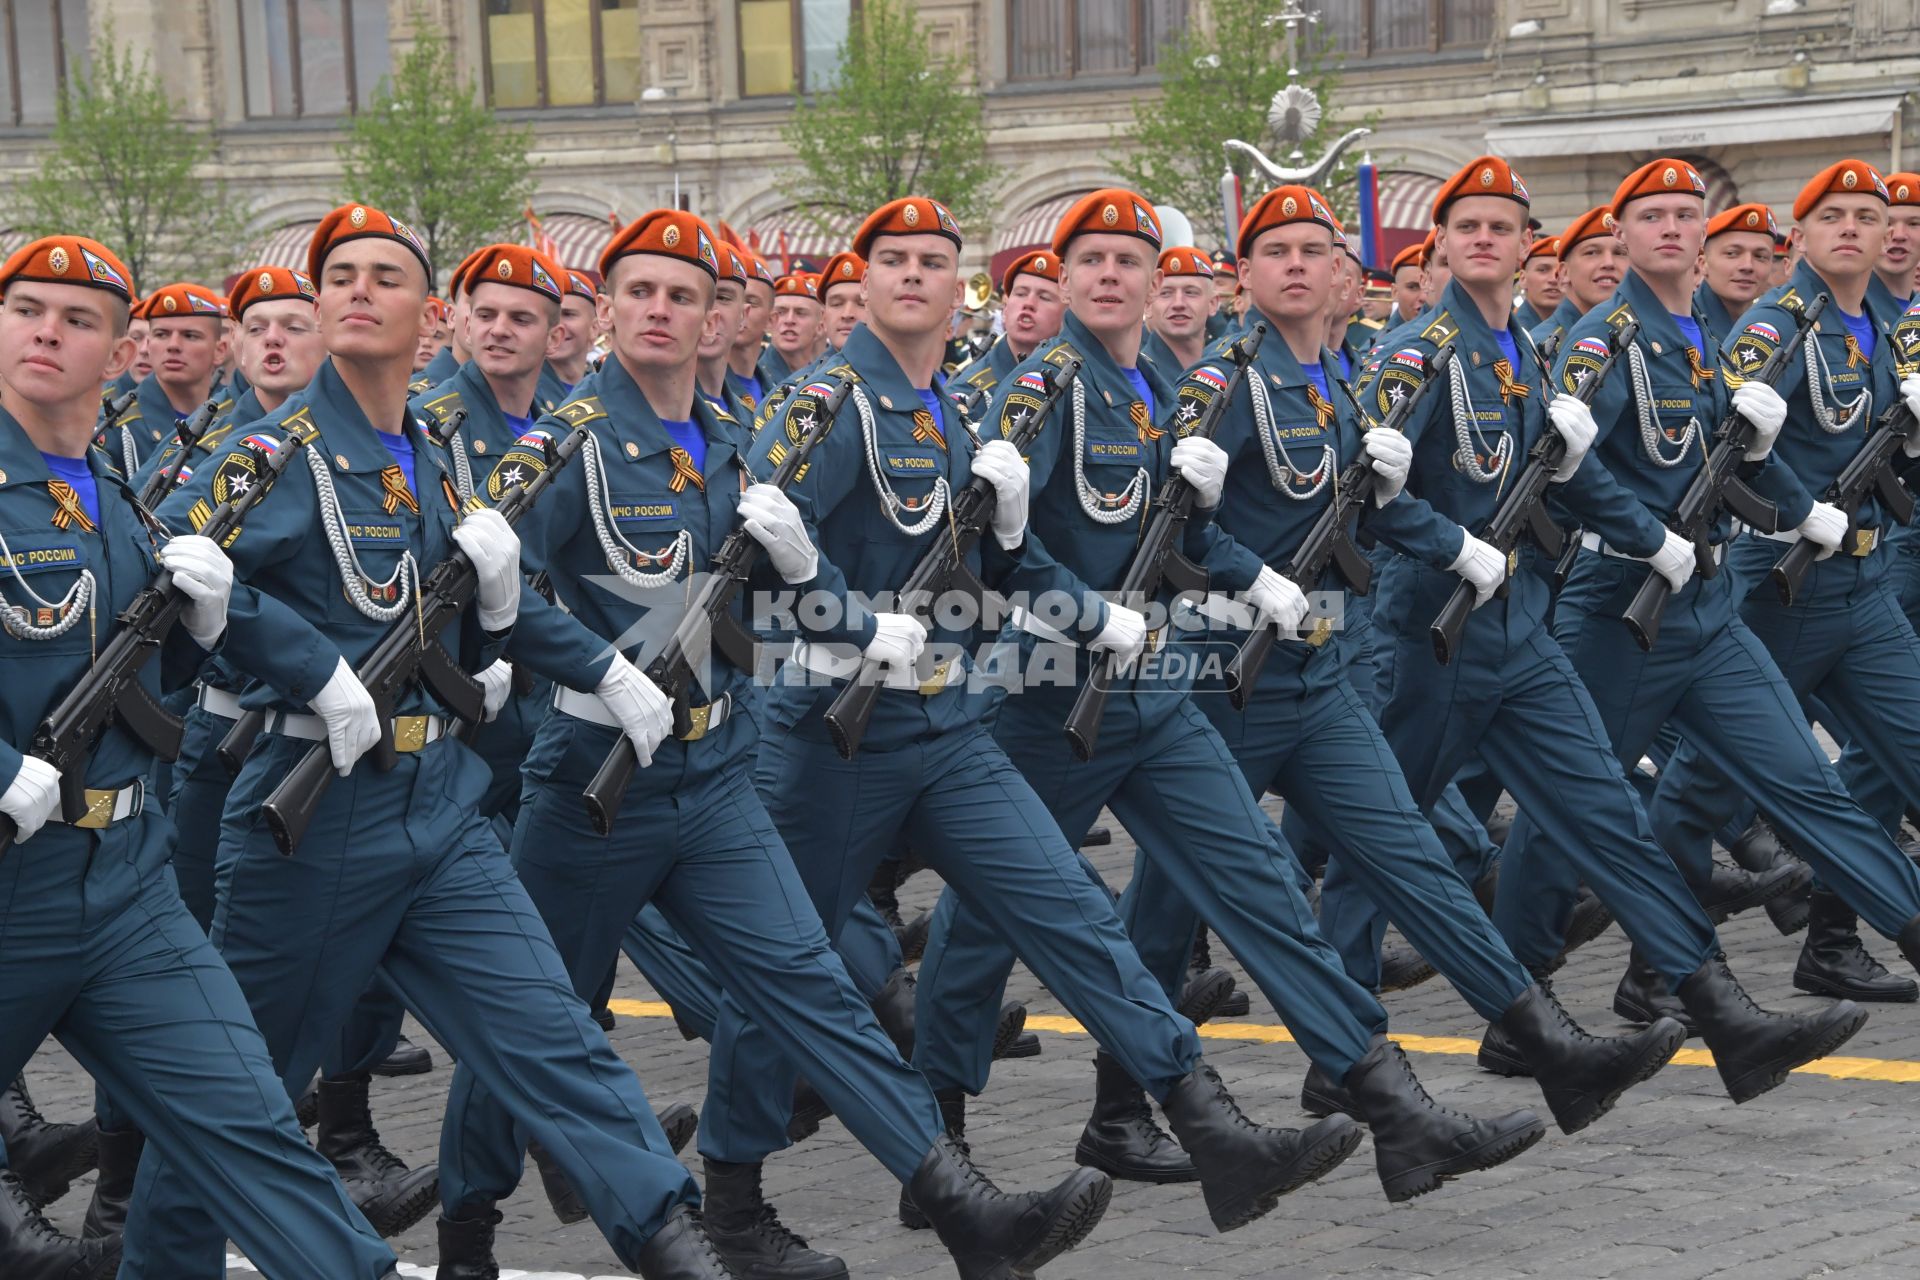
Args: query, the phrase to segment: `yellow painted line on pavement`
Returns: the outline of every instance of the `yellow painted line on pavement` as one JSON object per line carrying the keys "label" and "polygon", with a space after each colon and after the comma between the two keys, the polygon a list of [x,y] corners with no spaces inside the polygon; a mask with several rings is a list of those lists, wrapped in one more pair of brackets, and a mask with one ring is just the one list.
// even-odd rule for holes
{"label": "yellow painted line on pavement", "polygon": [[[1849,1080],[1897,1083],[1920,1083],[1920,1062],[1894,1059],[1830,1056],[1796,1069],[1795,1073]],[[1292,1034],[1282,1026],[1244,1022],[1210,1022],[1197,1028],[1200,1038],[1251,1043],[1296,1043]],[[1454,1056],[1476,1056],[1480,1041],[1471,1038],[1425,1036],[1395,1033],[1391,1036],[1406,1052]],[[1049,1015],[1028,1015],[1026,1029],[1072,1036],[1088,1036],[1084,1027],[1072,1018]],[[670,1007],[666,1003],[617,999],[608,1005],[617,1014],[647,1018],[672,1018]],[[1682,1048],[1672,1060],[1675,1065],[1705,1067],[1715,1065],[1710,1051]]]}

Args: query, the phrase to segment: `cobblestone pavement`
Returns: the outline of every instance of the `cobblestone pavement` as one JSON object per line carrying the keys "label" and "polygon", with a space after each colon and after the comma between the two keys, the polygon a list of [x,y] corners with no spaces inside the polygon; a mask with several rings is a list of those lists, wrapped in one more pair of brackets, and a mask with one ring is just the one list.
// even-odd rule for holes
{"label": "cobblestone pavement", "polygon": [[[1882,1005],[1845,1051],[1881,1080],[1801,1072],[1776,1091],[1736,1109],[1708,1066],[1676,1064],[1631,1093],[1615,1113],[1575,1138],[1554,1131],[1520,1159],[1403,1206],[1388,1206],[1374,1177],[1369,1144],[1327,1179],[1287,1198],[1267,1218],[1224,1237],[1211,1230],[1197,1188],[1117,1184],[1111,1211],[1086,1243],[1042,1272],[1051,1280],[1121,1280],[1178,1275],[1316,1280],[1326,1276],[1628,1278],[1776,1280],[1828,1275],[1857,1280],[1912,1280],[1920,1261],[1920,1007]],[[768,1163],[768,1185],[786,1221],[865,1280],[955,1274],[929,1234],[908,1232],[893,1218],[897,1184],[832,1120],[814,1138]],[[1064,1174],[1093,1089],[1088,1038],[1043,1029],[1043,1056],[998,1064],[990,1090],[969,1112],[969,1135],[983,1166],[1006,1187],[1035,1187]],[[1479,1072],[1470,1055],[1482,1027],[1442,978],[1385,999],[1397,1033],[1425,1038],[1412,1060],[1435,1096],[1465,1110],[1544,1108],[1533,1085]],[[1254,991],[1250,1032],[1225,1023],[1206,1028],[1205,1050],[1252,1115],[1272,1124],[1300,1124],[1297,1097],[1306,1059],[1291,1043],[1270,1041],[1278,1022],[1268,1001]],[[627,1276],[591,1223],[559,1227],[530,1175],[504,1210],[497,1251],[507,1280]],[[622,1014],[611,1038],[656,1102],[702,1100],[705,1046],[684,1042],[668,1019]],[[411,1163],[434,1159],[450,1065],[440,1050],[431,1075],[375,1082],[374,1114],[388,1143]],[[1782,939],[1758,910],[1722,930],[1737,971],[1764,1004],[1787,1011],[1808,1006],[1790,985],[1799,939]],[[1557,982],[1565,1002],[1593,1031],[1622,1030],[1609,1005],[1627,950],[1617,928],[1577,954]],[[91,1085],[62,1051],[49,1044],[29,1068],[32,1090],[52,1118],[79,1118],[90,1105]],[[431,1219],[396,1241],[406,1276],[431,1277],[436,1259]],[[1112,885],[1126,881],[1133,849],[1116,826],[1113,845],[1088,851]],[[1037,1016],[1065,1013],[1023,969],[1012,987]],[[79,1230],[88,1182],[50,1210],[60,1228]],[[939,885],[930,873],[911,880],[901,895],[908,913],[930,905]],[[652,1002],[654,994],[623,961],[617,1001]],[[1875,954],[1899,967],[1892,944],[1870,937]],[[256,1275],[236,1257],[231,1278]]]}

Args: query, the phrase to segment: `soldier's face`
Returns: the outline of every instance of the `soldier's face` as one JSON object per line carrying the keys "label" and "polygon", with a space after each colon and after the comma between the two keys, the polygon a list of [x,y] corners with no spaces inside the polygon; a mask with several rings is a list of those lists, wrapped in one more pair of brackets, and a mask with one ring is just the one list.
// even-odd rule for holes
{"label": "soldier's face", "polygon": [[330,355],[356,360],[411,360],[421,338],[437,321],[429,298],[426,274],[418,259],[402,244],[382,238],[370,237],[349,241],[331,250],[323,264],[319,286],[318,309],[324,345]]}
{"label": "soldier's face", "polygon": [[308,385],[325,355],[314,304],[298,298],[263,301],[248,307],[240,322],[239,364],[251,385],[282,398]]}
{"label": "soldier's face", "polygon": [[484,374],[495,377],[517,378],[538,371],[544,359],[560,305],[528,289],[489,281],[477,285],[470,296],[469,340],[473,359]]}
{"label": "soldier's face", "polygon": [[857,283],[841,283],[830,286],[825,292],[825,322],[828,341],[836,349],[841,348],[852,331],[865,316],[864,285]]}
{"label": "soldier's face", "polygon": [[1866,273],[1879,261],[1887,235],[1888,205],[1873,194],[1842,193],[1824,197],[1795,228],[1801,237],[1802,252],[1814,269],[1829,278],[1855,277]]}
{"label": "soldier's face", "polygon": [[813,299],[796,295],[783,295],[776,298],[772,308],[771,343],[776,350],[789,357],[810,351],[822,331],[825,310]]}
{"label": "soldier's face", "polygon": [[917,336],[946,331],[952,316],[961,306],[964,286],[960,275],[958,247],[948,238],[939,234],[885,235],[873,241],[864,285],[867,296],[868,321],[875,329],[904,336]]}
{"label": "soldier's face", "polygon": [[1212,281],[1208,278],[1188,275],[1164,276],[1149,308],[1149,323],[1151,328],[1165,338],[1177,340],[1189,340],[1205,332],[1206,323],[1214,309]]}
{"label": "soldier's face", "polygon": [[585,356],[590,349],[593,338],[596,307],[594,301],[570,291],[563,297],[560,307],[560,318],[549,337],[548,358],[563,365],[569,365]]}
{"label": "soldier's face", "polygon": [[1420,266],[1408,264],[1395,271],[1392,287],[1393,301],[1402,319],[1411,319],[1419,309],[1419,300],[1422,292],[1424,273]]}
{"label": "soldier's face", "polygon": [[733,347],[745,309],[745,287],[737,280],[729,278],[720,280],[716,287],[715,300],[697,350],[701,359],[708,360],[723,356]]}
{"label": "soldier's face", "polygon": [[1609,232],[1579,241],[1564,260],[1569,294],[1583,311],[1598,305],[1611,296],[1623,277],[1626,260],[1623,243]]}
{"label": "soldier's face", "polygon": [[693,361],[714,300],[715,277],[690,262],[655,254],[630,254],[615,261],[601,305],[612,321],[612,347],[628,368],[658,370],[680,368]]}
{"label": "soldier's face", "polygon": [[136,349],[131,371],[137,379],[143,379],[151,373],[152,367],[148,345],[150,330],[148,322],[143,319],[129,321],[128,336],[134,343]]}
{"label": "soldier's face", "polygon": [[767,336],[775,297],[773,287],[758,279],[750,279],[746,289],[743,313],[735,345],[736,349],[757,350]]}
{"label": "soldier's face", "polygon": [[1564,296],[1558,260],[1551,253],[1543,253],[1528,260],[1523,269],[1522,283],[1523,295],[1530,306],[1544,318],[1556,307]]}
{"label": "soldier's face", "polygon": [[1074,314],[1096,335],[1113,334],[1139,328],[1143,321],[1148,297],[1158,286],[1157,254],[1148,242],[1132,235],[1101,233],[1076,235],[1070,242],[1064,260],[1066,294]]}
{"label": "soldier's face", "polygon": [[1237,261],[1236,264],[1217,266],[1213,282],[1214,305],[1216,309],[1230,306],[1234,299],[1237,287]]}
{"label": "soldier's face", "polygon": [[1447,269],[1467,287],[1481,291],[1509,285],[1531,241],[1526,210],[1515,201],[1501,197],[1476,195],[1458,198],[1448,205],[1435,240],[1436,254],[1443,258]]}
{"label": "soldier's face", "polygon": [[1017,274],[1005,299],[1002,318],[1004,328],[1016,354],[1028,353],[1058,334],[1066,308],[1064,293],[1058,284],[1044,277],[1028,274]]}
{"label": "soldier's face", "polygon": [[1705,238],[1705,201],[1692,194],[1674,193],[1645,196],[1631,201],[1621,210],[1616,233],[1622,242],[1629,262],[1635,269],[1650,276],[1679,277],[1693,270]]}
{"label": "soldier's face", "polygon": [[1239,269],[1253,306],[1277,322],[1323,316],[1329,304],[1340,254],[1333,241],[1331,231],[1317,223],[1290,223],[1261,232],[1240,262]]}
{"label": "soldier's face", "polygon": [[1433,306],[1452,278],[1443,250],[1437,245],[1432,252],[1422,276],[1420,300],[1422,306]]}
{"label": "soldier's face", "polygon": [[156,376],[162,385],[176,387],[199,394],[208,389],[215,371],[226,358],[225,323],[217,317],[182,316],[150,320],[149,348]]}
{"label": "soldier's face", "polygon": [[1910,288],[1916,265],[1920,265],[1920,206],[1894,205],[1887,210],[1888,228],[1877,269],[1891,280],[1904,280]]}
{"label": "soldier's face", "polygon": [[471,357],[471,347],[469,339],[470,303],[464,290],[453,303],[448,324],[450,341],[456,357],[463,363]]}
{"label": "soldier's face", "polygon": [[7,291],[0,312],[0,393],[46,408],[70,405],[87,396],[97,407],[100,384],[127,370],[134,356],[134,344],[126,335],[114,336],[116,300],[103,289],[18,280]]}
{"label": "soldier's face", "polygon": [[1707,283],[1713,294],[1731,303],[1751,303],[1772,285],[1773,243],[1770,235],[1763,232],[1725,232],[1707,241],[1704,257]]}

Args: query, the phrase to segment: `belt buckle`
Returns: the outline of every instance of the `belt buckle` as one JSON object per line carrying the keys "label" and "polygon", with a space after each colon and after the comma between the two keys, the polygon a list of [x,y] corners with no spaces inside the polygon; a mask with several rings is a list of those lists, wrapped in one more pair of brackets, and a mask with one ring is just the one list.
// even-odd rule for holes
{"label": "belt buckle", "polygon": [[112,789],[97,789],[87,788],[84,793],[88,810],[72,825],[78,828],[93,830],[105,829],[113,820],[115,807],[120,791]]}
{"label": "belt buckle", "polygon": [[688,742],[700,740],[709,732],[713,708],[712,703],[695,707],[691,706],[687,708],[688,719],[691,727],[687,733],[681,735],[679,740]]}
{"label": "belt buckle", "polygon": [[426,744],[429,717],[424,715],[397,716],[393,722],[393,736],[394,748],[397,753],[414,753],[422,750]]}
{"label": "belt buckle", "polygon": [[1853,536],[1854,544],[1850,551],[1850,555],[1857,558],[1865,557],[1871,554],[1876,546],[1878,533],[1878,529],[1856,529]]}
{"label": "belt buckle", "polygon": [[928,680],[918,685],[917,692],[920,696],[932,696],[941,692],[947,687],[952,659],[948,659],[937,664]]}
{"label": "belt buckle", "polygon": [[1322,647],[1331,639],[1333,632],[1333,621],[1331,617],[1321,616],[1315,620],[1311,633],[1306,638],[1306,643],[1311,647]]}

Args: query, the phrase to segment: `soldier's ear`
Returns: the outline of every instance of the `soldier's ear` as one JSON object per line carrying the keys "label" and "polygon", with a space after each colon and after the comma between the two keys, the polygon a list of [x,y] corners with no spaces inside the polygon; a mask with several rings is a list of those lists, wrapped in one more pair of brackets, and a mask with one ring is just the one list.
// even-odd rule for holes
{"label": "soldier's ear", "polygon": [[113,342],[109,352],[107,361],[102,373],[102,381],[110,381],[118,377],[132,365],[137,355],[138,345],[130,334],[123,331]]}

